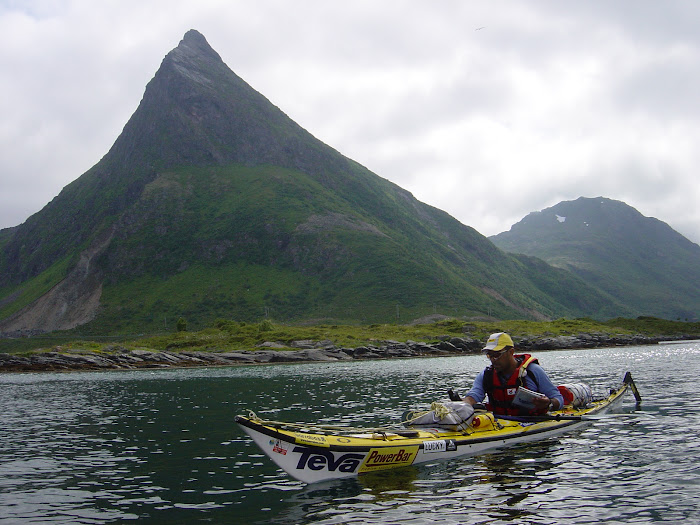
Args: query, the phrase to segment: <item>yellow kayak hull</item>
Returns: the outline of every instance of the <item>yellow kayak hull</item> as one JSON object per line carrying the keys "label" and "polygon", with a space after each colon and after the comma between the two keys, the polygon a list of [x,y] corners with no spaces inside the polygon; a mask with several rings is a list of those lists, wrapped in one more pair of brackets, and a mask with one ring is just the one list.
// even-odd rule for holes
{"label": "yellow kayak hull", "polygon": [[254,416],[236,416],[236,421],[266,455],[293,478],[306,483],[311,483],[360,475],[364,473],[468,455],[473,455],[522,443],[535,442],[565,433],[587,424],[591,416],[599,415],[614,409],[620,404],[631,383],[634,393],[638,395],[631,380],[626,381],[606,398],[592,403],[583,409],[569,408],[525,421],[515,421],[496,416],[489,412],[479,412],[473,419],[469,428],[463,431],[451,431],[427,428],[353,430],[346,432],[339,428],[331,430],[311,424],[267,422]]}

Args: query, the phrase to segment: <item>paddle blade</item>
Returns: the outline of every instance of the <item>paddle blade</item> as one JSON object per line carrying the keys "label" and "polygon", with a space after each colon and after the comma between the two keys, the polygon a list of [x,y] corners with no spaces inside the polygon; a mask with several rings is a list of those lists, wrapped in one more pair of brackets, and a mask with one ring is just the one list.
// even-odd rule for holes
{"label": "paddle blade", "polygon": [[624,375],[623,383],[629,385],[637,402],[641,402],[642,398],[635,384],[630,372],[629,371]]}

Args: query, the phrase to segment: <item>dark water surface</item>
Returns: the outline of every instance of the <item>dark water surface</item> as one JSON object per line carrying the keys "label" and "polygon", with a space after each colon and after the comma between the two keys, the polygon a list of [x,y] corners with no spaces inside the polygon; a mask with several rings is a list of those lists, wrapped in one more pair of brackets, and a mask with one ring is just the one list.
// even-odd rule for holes
{"label": "dark water surface", "polygon": [[0,374],[0,523],[104,523],[137,521],[141,523],[400,523],[406,525],[434,523],[474,524],[649,523],[700,523],[700,412],[697,407],[700,368],[700,342],[688,342],[656,346],[539,353],[538,358],[556,383],[587,381],[598,395],[619,383],[623,372],[630,369],[644,399],[637,411],[631,394],[624,403],[623,416],[603,419],[561,438],[512,448],[501,452],[371,474],[353,480],[308,486],[292,480],[263,455],[233,422],[233,415],[253,410],[263,418],[376,426],[394,423],[405,409],[426,407],[452,387],[464,393],[486,362],[482,356],[386,361],[147,371]]}

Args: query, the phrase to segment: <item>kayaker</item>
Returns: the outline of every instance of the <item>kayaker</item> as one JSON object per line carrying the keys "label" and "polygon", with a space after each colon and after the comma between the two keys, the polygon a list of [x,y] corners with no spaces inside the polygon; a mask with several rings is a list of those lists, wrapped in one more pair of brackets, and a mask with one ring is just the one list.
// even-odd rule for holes
{"label": "kayaker", "polygon": [[[501,415],[543,414],[551,410],[556,410],[564,406],[564,400],[558,389],[554,386],[544,370],[535,358],[528,354],[515,354],[514,342],[506,332],[491,334],[482,350],[492,364],[477,375],[471,389],[467,394],[465,400],[472,404],[482,403],[486,395],[488,395],[487,409]],[[513,404],[517,391],[520,386],[543,395],[530,398],[532,408],[525,408]]]}

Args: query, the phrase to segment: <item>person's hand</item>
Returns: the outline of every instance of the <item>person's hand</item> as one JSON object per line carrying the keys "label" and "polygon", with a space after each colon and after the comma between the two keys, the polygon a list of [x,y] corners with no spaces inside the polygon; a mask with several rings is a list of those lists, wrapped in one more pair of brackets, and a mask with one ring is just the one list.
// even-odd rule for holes
{"label": "person's hand", "polygon": [[534,404],[536,410],[539,411],[547,411],[549,407],[550,401],[549,397],[543,396],[545,397],[539,397],[539,396],[532,399],[532,403]]}

